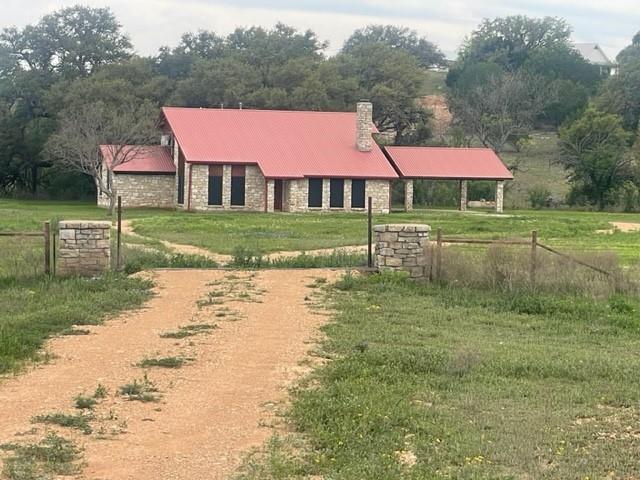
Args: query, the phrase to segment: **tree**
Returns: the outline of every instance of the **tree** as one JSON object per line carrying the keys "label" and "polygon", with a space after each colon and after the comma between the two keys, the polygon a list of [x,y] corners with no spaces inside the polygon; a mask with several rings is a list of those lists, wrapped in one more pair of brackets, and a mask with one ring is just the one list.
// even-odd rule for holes
{"label": "tree", "polygon": [[571,29],[565,20],[554,17],[534,18],[518,15],[499,18],[493,20],[485,19],[464,43],[460,53],[460,59],[462,63],[471,62],[493,62],[508,70],[516,70],[526,62],[535,51],[569,45]]}
{"label": "tree", "polygon": [[634,37],[631,44],[623,49],[617,56],[617,63],[623,67],[628,64],[640,61],[640,31]]}
{"label": "tree", "polygon": [[622,116],[625,128],[630,131],[634,131],[638,128],[640,117],[640,59],[621,66],[618,74],[612,77],[607,81],[595,103],[597,107],[604,111]]}
{"label": "tree", "polygon": [[417,102],[423,83],[423,71],[413,56],[403,51],[381,44],[366,44],[356,48],[349,54],[341,54],[334,60],[340,64],[342,75],[346,78],[353,78],[358,84],[357,97],[353,98],[351,105],[355,104],[358,99],[367,98],[374,103],[374,121],[380,131],[394,135],[398,144],[421,143],[431,136],[430,123],[432,113]]}
{"label": "tree", "polygon": [[533,129],[536,118],[542,113],[547,105],[554,97],[553,93],[541,79],[523,72],[509,72],[490,76],[485,83],[464,89],[456,89],[450,94],[449,103],[455,122],[477,138],[484,146],[492,148],[496,153],[501,153],[509,142],[515,146],[517,141],[527,136]]}
{"label": "tree", "polygon": [[109,8],[94,8],[78,5],[61,9],[45,16],[35,25],[29,25],[20,30],[13,28],[5,28],[0,36],[0,45],[11,52],[20,62],[23,68],[30,70],[37,70],[69,76],[86,76],[100,66],[126,59],[130,56],[131,44],[128,38],[120,32],[121,26]]}
{"label": "tree", "polygon": [[446,60],[444,55],[435,44],[429,41],[424,37],[419,37],[416,31],[407,28],[390,25],[370,25],[362,29],[356,30],[346,41],[341,51],[347,54],[352,53],[363,45],[380,44],[385,45],[394,49],[401,50],[415,57],[420,65],[425,68],[436,66],[444,65]]}
{"label": "tree", "polygon": [[[117,197],[117,187],[113,179],[113,170],[118,166],[138,158],[146,152],[147,146],[156,143],[158,134],[157,129],[157,111],[154,106],[146,103],[136,106],[117,108],[110,107],[101,102],[72,107],[62,112],[59,118],[59,129],[50,138],[47,145],[47,151],[57,165],[63,168],[85,174],[92,178],[98,192],[103,192],[109,199],[109,213],[113,212]],[[99,145],[107,145],[111,162],[103,162]]]}
{"label": "tree", "polygon": [[613,192],[626,180],[631,178],[634,161],[633,157],[628,154],[628,143],[631,135],[623,128],[622,120],[619,116],[601,112],[593,108],[588,108],[584,114],[571,124],[560,129],[559,133],[562,153],[561,160],[564,166],[569,172],[569,179],[574,185],[574,189],[583,194],[602,210],[611,202]]}
{"label": "tree", "polygon": [[631,44],[621,51],[617,58],[619,63],[619,71],[617,75],[610,77],[604,85],[595,103],[598,108],[604,111],[622,116],[625,128],[635,133],[640,123],[640,32],[634,36]]}

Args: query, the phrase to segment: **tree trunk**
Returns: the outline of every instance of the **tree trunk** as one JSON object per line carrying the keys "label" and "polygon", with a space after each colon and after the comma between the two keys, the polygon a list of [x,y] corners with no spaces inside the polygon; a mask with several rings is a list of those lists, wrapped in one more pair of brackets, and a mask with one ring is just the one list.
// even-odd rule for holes
{"label": "tree trunk", "polygon": [[117,192],[112,188],[109,198],[109,214],[112,215],[114,213],[117,201]]}

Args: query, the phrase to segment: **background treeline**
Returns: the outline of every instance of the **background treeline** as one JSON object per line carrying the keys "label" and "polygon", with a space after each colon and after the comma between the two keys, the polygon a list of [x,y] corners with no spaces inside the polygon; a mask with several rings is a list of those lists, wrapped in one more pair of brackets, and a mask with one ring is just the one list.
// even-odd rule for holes
{"label": "background treeline", "polygon": [[102,102],[106,108],[118,109],[124,106],[149,104],[158,109],[163,105],[237,108],[241,102],[245,108],[296,109],[352,111],[360,98],[368,98],[376,104],[375,120],[382,130],[395,132],[399,143],[421,142],[429,138],[430,112],[417,104],[425,67],[442,64],[445,58],[435,45],[404,28],[372,26],[355,32],[338,55],[328,58],[323,54],[327,46],[311,31],[301,32],[280,23],[270,30],[259,27],[241,28],[224,37],[208,31],[184,34],[176,48],[162,47],[155,57],[140,57],[132,54],[133,47],[110,10],[78,6],[63,9],[42,18],[40,22],[22,29],[6,28],[0,36],[0,192],[75,198],[90,195],[94,187],[91,178],[58,166],[46,147],[61,118],[85,104]]}
{"label": "background treeline", "polygon": [[[311,31],[302,32],[287,26],[239,28],[225,37],[206,30],[184,34],[176,47],[161,47],[156,55],[144,58],[133,54],[133,46],[110,9],[74,6],[46,15],[38,23],[19,29],[6,27],[0,35],[0,194],[76,198],[91,196],[95,187],[90,177],[69,168],[52,154],[51,141],[64,142],[57,134],[77,111],[90,104],[116,117],[118,112],[132,108],[142,112],[158,111],[162,105],[203,107],[256,108],[352,111],[357,100],[367,98],[375,103],[374,119],[387,141],[403,144],[485,145],[500,153],[514,171],[527,169],[508,154],[528,149],[533,131],[559,131],[560,149],[556,160],[565,167],[572,186],[569,202],[604,207],[624,204],[625,209],[639,208],[637,161],[640,142],[634,148],[640,113],[640,33],[619,56],[620,72],[611,78],[585,60],[570,44],[571,27],[562,19],[515,16],[484,21],[465,41],[456,62],[451,66],[437,46],[407,28],[371,25],[353,33],[336,56],[326,56],[327,45]],[[432,112],[421,103],[427,68],[449,67],[446,94],[454,118],[449,132],[432,137]],[[424,183],[416,186],[416,199],[440,204],[455,196],[455,189]],[[488,185],[476,184],[471,196],[491,197]],[[538,204],[545,205],[545,191],[537,190]]]}

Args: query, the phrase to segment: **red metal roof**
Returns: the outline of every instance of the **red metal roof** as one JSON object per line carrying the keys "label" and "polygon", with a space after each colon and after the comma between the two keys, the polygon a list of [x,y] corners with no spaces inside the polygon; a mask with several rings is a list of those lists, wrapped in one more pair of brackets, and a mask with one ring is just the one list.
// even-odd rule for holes
{"label": "red metal roof", "polygon": [[187,161],[195,163],[257,164],[267,178],[292,178],[317,177],[393,179],[399,177],[379,146],[374,143],[372,152],[359,152],[356,147],[356,113],[258,110],[207,109],[164,107],[163,113]]}
{"label": "red metal roof", "polygon": [[420,147],[387,147],[386,150],[403,177],[408,178],[447,179],[467,179],[508,180],[514,177],[500,159],[491,149],[481,148]]}
{"label": "red metal roof", "polygon": [[[139,154],[131,160],[116,166],[113,170],[117,173],[153,173],[164,174],[175,173],[176,169],[168,147],[158,146],[147,146],[140,150]],[[103,158],[109,164],[111,163],[114,150],[110,145],[101,145],[100,147]],[[130,149],[132,146],[123,147]]]}

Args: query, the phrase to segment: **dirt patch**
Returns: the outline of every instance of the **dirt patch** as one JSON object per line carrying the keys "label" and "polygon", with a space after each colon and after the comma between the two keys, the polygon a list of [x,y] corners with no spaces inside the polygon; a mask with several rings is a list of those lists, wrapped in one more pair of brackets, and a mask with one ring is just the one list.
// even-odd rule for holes
{"label": "dirt patch", "polygon": [[[207,249],[190,245],[179,244],[163,240],[159,240],[162,245],[174,252],[189,255],[199,255],[210,259],[221,265],[226,265],[232,261],[233,257],[229,255],[214,253]],[[296,257],[304,253],[311,256],[316,256],[329,255],[337,250],[349,253],[364,253],[368,250],[366,245],[356,245],[354,246],[346,246],[333,248],[319,249],[302,252],[303,251],[281,251],[265,255],[264,258],[270,260],[275,260],[281,258],[291,258]],[[147,239],[147,238],[135,232],[130,220],[122,220],[122,233],[142,239]],[[143,247],[140,248],[148,249],[152,247]]]}
{"label": "dirt patch", "polygon": [[[267,426],[275,414],[275,406],[286,398],[286,388],[304,370],[299,366],[327,315],[314,314],[308,303],[314,278],[337,279],[341,272],[329,270],[283,270],[252,273],[192,270],[155,272],[151,274],[157,284],[156,295],[143,309],[122,315],[102,326],[91,327],[91,335],[58,338],[49,342],[47,349],[55,357],[52,363],[0,382],[0,442],[37,441],[49,427],[31,424],[32,417],[59,411],[73,413],[74,396],[92,393],[100,383],[109,393],[95,407],[91,423],[94,433],[87,435],[67,429],[58,429],[65,437],[74,439],[84,450],[84,477],[91,479],[223,479],[237,467],[246,451],[263,443],[273,432]],[[148,380],[158,389],[160,401],[146,403],[128,400],[116,392],[120,386],[143,377],[146,370]],[[179,357],[189,360],[180,368],[140,368],[137,364],[144,358]],[[188,326],[194,334],[181,339],[163,338],[161,334]]]}
{"label": "dirt patch", "polygon": [[613,228],[604,230],[599,230],[595,233],[612,234],[618,231],[625,233],[640,231],[640,223],[624,222],[610,222]]}

